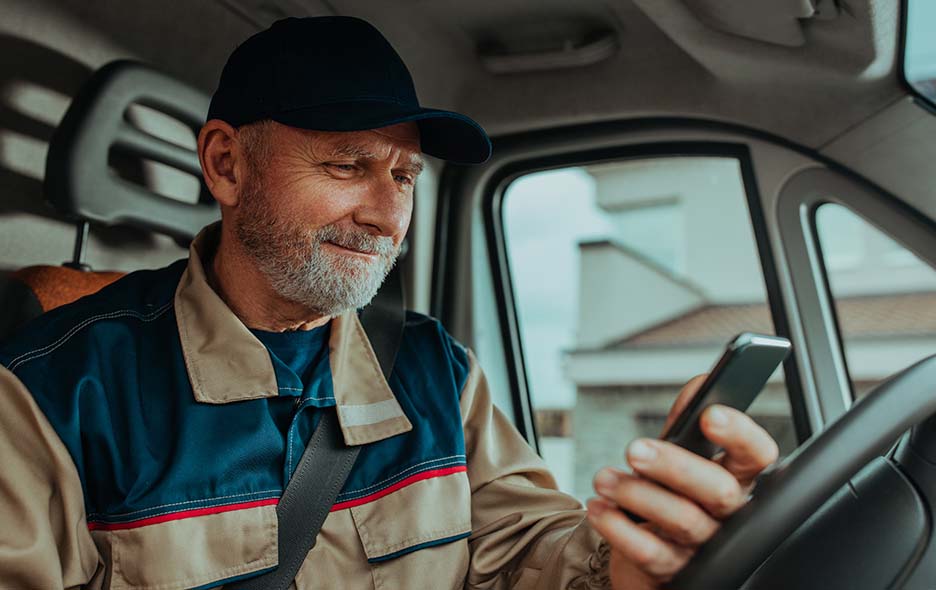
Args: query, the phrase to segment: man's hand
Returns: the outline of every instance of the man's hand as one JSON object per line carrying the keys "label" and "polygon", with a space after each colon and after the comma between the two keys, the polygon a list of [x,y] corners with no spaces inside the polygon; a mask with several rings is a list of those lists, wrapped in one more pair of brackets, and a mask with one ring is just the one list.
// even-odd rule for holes
{"label": "man's hand", "polygon": [[[685,565],[698,547],[712,536],[720,526],[720,522],[744,505],[754,478],[778,458],[778,446],[768,433],[742,412],[723,406],[711,406],[701,416],[701,428],[707,438],[725,450],[724,455],[714,461],[705,459],[672,444],[659,440],[637,439],[627,448],[627,459],[634,471],[633,475],[610,467],[599,471],[593,484],[599,497],[588,501],[588,518],[594,529],[605,538],[611,548],[610,571],[614,590],[643,590],[659,588]],[[676,417],[702,383],[705,374],[693,379],[682,389],[667,418],[667,425]],[[645,519],[644,523],[636,524],[619,509],[624,509]]]}

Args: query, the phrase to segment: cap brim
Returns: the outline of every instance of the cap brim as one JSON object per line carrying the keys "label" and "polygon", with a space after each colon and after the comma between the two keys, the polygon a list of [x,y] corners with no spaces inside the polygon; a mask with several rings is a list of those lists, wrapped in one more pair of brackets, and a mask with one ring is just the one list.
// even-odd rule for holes
{"label": "cap brim", "polygon": [[451,111],[425,108],[413,109],[399,104],[386,101],[354,101],[300,108],[273,114],[269,118],[286,125],[312,130],[331,131],[355,131],[373,129],[410,121],[416,122],[420,131],[421,150],[426,154],[458,164],[479,164],[488,160],[492,149],[489,137],[480,125],[468,117]]}

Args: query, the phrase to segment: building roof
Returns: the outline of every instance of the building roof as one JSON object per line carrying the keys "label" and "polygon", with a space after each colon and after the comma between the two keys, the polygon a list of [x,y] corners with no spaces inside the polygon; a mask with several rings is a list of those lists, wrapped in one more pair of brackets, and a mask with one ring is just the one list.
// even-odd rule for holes
{"label": "building roof", "polygon": [[[775,333],[768,304],[729,304],[725,305],[706,305],[608,345],[605,349],[722,343],[742,332]],[[936,335],[936,291],[841,298],[835,301],[839,323],[846,339],[860,339]]]}

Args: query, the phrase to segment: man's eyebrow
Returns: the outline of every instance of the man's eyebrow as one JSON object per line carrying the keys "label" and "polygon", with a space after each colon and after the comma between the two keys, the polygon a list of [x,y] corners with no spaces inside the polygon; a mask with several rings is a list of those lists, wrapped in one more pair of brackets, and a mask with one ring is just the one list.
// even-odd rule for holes
{"label": "man's eyebrow", "polygon": [[425,163],[421,156],[415,155],[411,157],[409,164],[404,167],[409,170],[416,176],[422,173],[425,167]]}
{"label": "man's eyebrow", "polygon": [[[353,144],[340,144],[332,150],[333,156],[366,159],[380,159],[377,154],[359,145]],[[421,174],[425,167],[425,163],[422,157],[418,154],[414,153],[410,158],[408,163],[403,167],[416,175]]]}
{"label": "man's eyebrow", "polygon": [[352,144],[342,144],[335,147],[332,151],[333,155],[353,158],[374,159],[378,159],[378,155],[371,151],[358,145]]}

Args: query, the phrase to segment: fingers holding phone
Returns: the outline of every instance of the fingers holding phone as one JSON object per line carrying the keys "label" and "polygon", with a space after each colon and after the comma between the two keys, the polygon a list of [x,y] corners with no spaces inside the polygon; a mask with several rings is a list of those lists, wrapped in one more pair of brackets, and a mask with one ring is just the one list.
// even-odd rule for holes
{"label": "fingers holding phone", "polygon": [[[665,441],[638,439],[628,449],[628,460],[634,470],[633,474],[607,469],[601,471],[594,481],[599,496],[587,503],[589,523],[611,546],[610,573],[615,588],[657,588],[662,586],[684,567],[700,545],[712,537],[720,526],[720,520],[735,511],[744,502],[745,492],[738,480],[719,464]],[[639,524],[632,516],[641,517]]]}
{"label": "fingers holding phone", "polygon": [[776,442],[765,429],[744,413],[736,409],[718,405],[712,405],[702,414],[700,427],[706,438],[718,447],[724,449],[724,454],[718,458],[721,465],[746,487],[750,486],[756,477],[779,458],[779,448]]}
{"label": "fingers holding phone", "polygon": [[[758,449],[756,456],[744,453],[742,449],[737,447],[737,434],[745,435],[745,430],[755,430],[767,435],[765,429],[752,420],[739,422],[735,415],[744,413],[736,409],[713,404],[702,412],[699,426],[707,440],[717,447],[732,451],[726,461],[722,460],[726,467],[740,479],[753,479],[753,473],[760,458],[769,457],[771,465],[779,456],[779,448],[776,442],[768,435],[763,447]],[[709,377],[710,373],[703,373],[692,378],[684,385],[670,409],[663,427],[663,433],[667,432],[676,420],[689,404]]]}
{"label": "fingers holding phone", "polygon": [[[599,472],[594,482],[599,497],[588,502],[588,521],[612,546],[612,579],[624,580],[638,572],[646,578],[643,587],[653,588],[669,579],[685,565],[697,548],[715,533],[723,520],[743,506],[753,479],[778,458],[777,446],[769,434],[749,417],[744,412],[789,352],[790,344],[785,339],[755,334],[741,334],[731,342],[711,373],[694,378],[681,391],[666,422],[662,440],[638,439],[629,445],[626,455],[634,474],[608,468]],[[718,449],[725,450],[716,460],[712,459]]]}
{"label": "fingers holding phone", "polygon": [[704,510],[699,504],[649,479],[620,470],[609,469],[600,471],[596,479],[596,490],[608,505],[617,507],[626,506],[631,513],[640,517],[663,536],[685,547],[695,547],[707,541],[718,528],[718,521]]}
{"label": "fingers holding phone", "polygon": [[600,497],[588,501],[588,518],[591,525],[612,546],[611,565],[612,579],[631,580],[638,574],[644,577],[641,588],[655,588],[661,586],[683,568],[699,546],[712,537],[722,521],[744,505],[752,479],[776,459],[775,444],[770,436],[749,417],[739,411],[717,406],[728,416],[727,424],[710,428],[710,413],[704,414],[702,430],[706,434],[712,433],[712,443],[726,450],[718,461],[703,457],[673,443],[650,439],[638,439],[628,447],[627,460],[635,472],[629,473],[609,468],[600,471],[595,479],[595,488]]}
{"label": "fingers holding phone", "polygon": [[[702,414],[711,406],[718,405],[745,412],[790,352],[791,344],[787,339],[763,334],[741,333],[730,342],[710,373],[703,377],[697,377],[684,388],[674,406],[681,406],[675,416],[668,420],[661,437],[704,457],[712,457],[720,446],[702,431]],[[718,432],[717,420],[709,424]],[[692,387],[695,380],[702,381],[697,387]]]}

